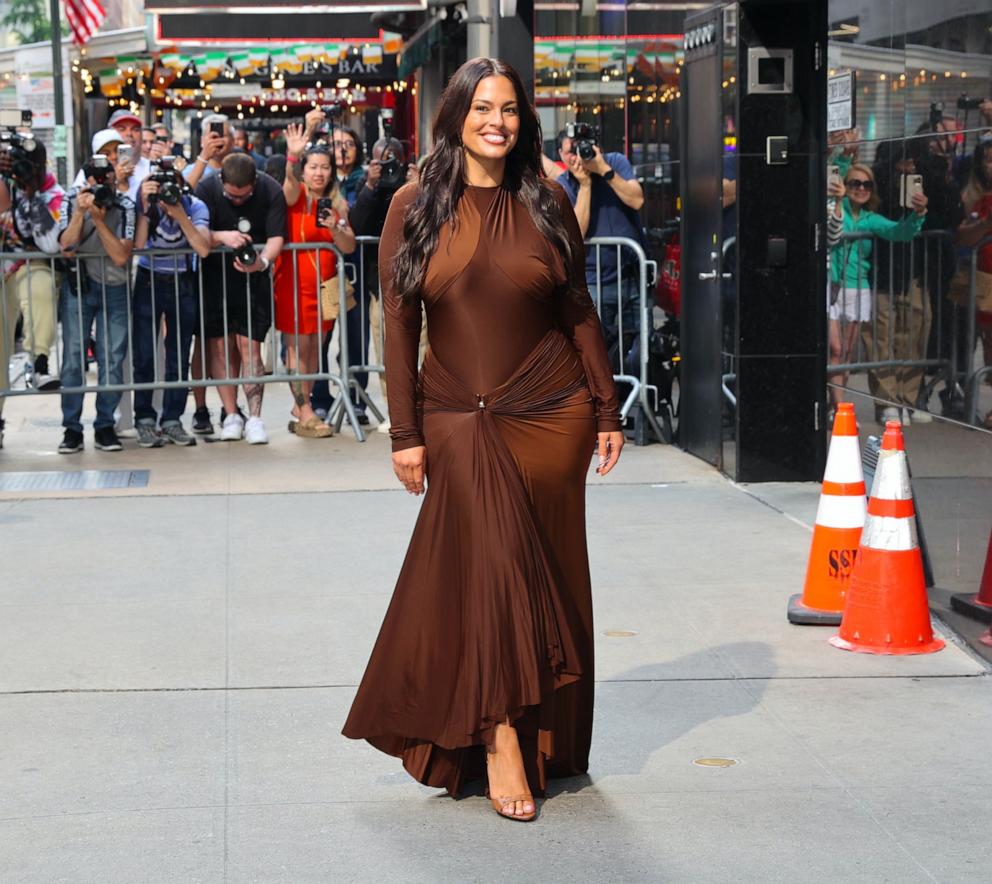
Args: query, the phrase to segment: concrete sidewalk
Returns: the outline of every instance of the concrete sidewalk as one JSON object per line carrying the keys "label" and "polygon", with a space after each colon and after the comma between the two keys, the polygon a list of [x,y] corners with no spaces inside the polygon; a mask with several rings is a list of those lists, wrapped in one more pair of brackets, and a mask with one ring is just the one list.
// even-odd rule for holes
{"label": "concrete sidewalk", "polygon": [[[786,599],[801,587],[810,538],[802,517],[816,503],[816,486],[793,486],[780,510],[670,447],[629,448],[613,477],[590,479],[588,522],[597,619],[597,716],[590,776],[557,783],[537,822],[523,827],[496,817],[482,796],[453,801],[413,782],[394,760],[339,735],[399,569],[419,503],[394,487],[385,436],[302,441],[270,417],[271,446],[255,449],[239,443],[59,458],[57,422],[8,403],[9,433],[0,461],[2,470],[150,469],[147,487],[115,491],[4,494],[0,500],[3,557],[0,622],[0,882],[466,882],[504,880],[707,882],[985,882],[992,858],[987,822],[992,769],[986,749],[992,722],[992,683],[984,665],[950,637],[946,650],[926,657],[888,658],[844,653],[826,645],[830,630],[792,627],[785,620]],[[730,759],[726,768],[694,764],[704,758]]]}

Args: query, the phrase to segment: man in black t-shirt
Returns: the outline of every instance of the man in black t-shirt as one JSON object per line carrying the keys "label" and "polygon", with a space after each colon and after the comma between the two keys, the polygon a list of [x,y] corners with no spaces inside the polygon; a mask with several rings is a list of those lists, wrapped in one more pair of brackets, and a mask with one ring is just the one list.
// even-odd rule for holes
{"label": "man in black t-shirt", "polygon": [[[225,246],[234,251],[210,254],[203,264],[203,320],[210,373],[213,378],[262,375],[261,344],[270,328],[272,319],[272,295],[271,268],[284,243],[287,208],[282,189],[274,179],[259,171],[248,154],[231,154],[224,159],[220,174],[198,184],[196,194],[209,208],[211,220],[211,243],[214,248]],[[264,387],[260,383],[251,383],[244,386],[249,408],[249,418],[245,423],[237,409],[235,386],[220,386],[218,390],[226,413],[220,436],[223,441],[235,441],[243,437],[251,444],[265,444],[268,439],[260,414]],[[259,247],[251,263],[245,263],[235,255],[244,246],[252,243]]]}

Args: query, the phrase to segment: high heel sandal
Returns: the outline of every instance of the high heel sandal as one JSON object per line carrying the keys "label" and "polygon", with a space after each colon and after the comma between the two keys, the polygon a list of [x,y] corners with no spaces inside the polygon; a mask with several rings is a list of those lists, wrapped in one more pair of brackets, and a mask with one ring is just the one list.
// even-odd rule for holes
{"label": "high heel sandal", "polygon": [[[537,803],[531,794],[525,794],[517,796],[492,796],[487,783],[485,794],[490,801],[495,812],[501,817],[515,821],[526,822],[534,821],[537,814]],[[517,802],[528,802],[535,808],[530,814],[517,814],[512,811],[512,806]],[[487,753],[486,759],[488,769],[489,758],[491,753]],[[510,812],[505,812],[509,806]]]}
{"label": "high heel sandal", "polygon": [[[532,821],[536,818],[537,812],[537,807],[536,802],[532,796],[527,794],[511,797],[493,797],[487,787],[485,793],[487,798],[491,801],[494,811],[501,817],[515,821],[526,822]],[[517,814],[512,812],[512,805],[518,801],[531,803],[535,809],[529,814]],[[506,812],[507,807],[511,808],[511,812]]]}

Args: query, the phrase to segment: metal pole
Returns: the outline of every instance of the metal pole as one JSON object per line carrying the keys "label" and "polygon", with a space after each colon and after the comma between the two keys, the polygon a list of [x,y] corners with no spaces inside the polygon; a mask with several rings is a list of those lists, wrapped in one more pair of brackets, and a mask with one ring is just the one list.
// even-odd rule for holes
{"label": "metal pole", "polygon": [[[65,127],[63,70],[62,61],[62,44],[59,0],[50,0],[50,12],[52,41],[52,67],[54,91],[55,117],[55,142],[67,144],[67,133]],[[56,156],[56,171],[58,182],[63,188],[67,186],[67,161],[65,156]]]}

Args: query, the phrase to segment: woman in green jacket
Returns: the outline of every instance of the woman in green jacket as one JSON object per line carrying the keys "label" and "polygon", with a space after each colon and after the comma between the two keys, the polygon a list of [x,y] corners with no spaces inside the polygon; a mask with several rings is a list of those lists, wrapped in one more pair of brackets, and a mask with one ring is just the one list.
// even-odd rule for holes
{"label": "woman in green jacket", "polygon": [[[844,181],[846,197],[834,202],[833,213],[836,218],[842,218],[844,235],[831,252],[831,282],[828,309],[829,364],[836,365],[847,363],[852,355],[861,324],[870,322],[872,316],[871,257],[873,237],[880,237],[893,241],[909,241],[920,232],[926,212],[927,198],[922,192],[912,196],[912,211],[899,221],[893,221],[877,213],[879,198],[875,191],[875,179],[870,167],[856,162],[847,170]],[[833,382],[830,389],[831,399],[835,406],[842,398],[842,389],[848,382],[848,372],[830,374]]]}

